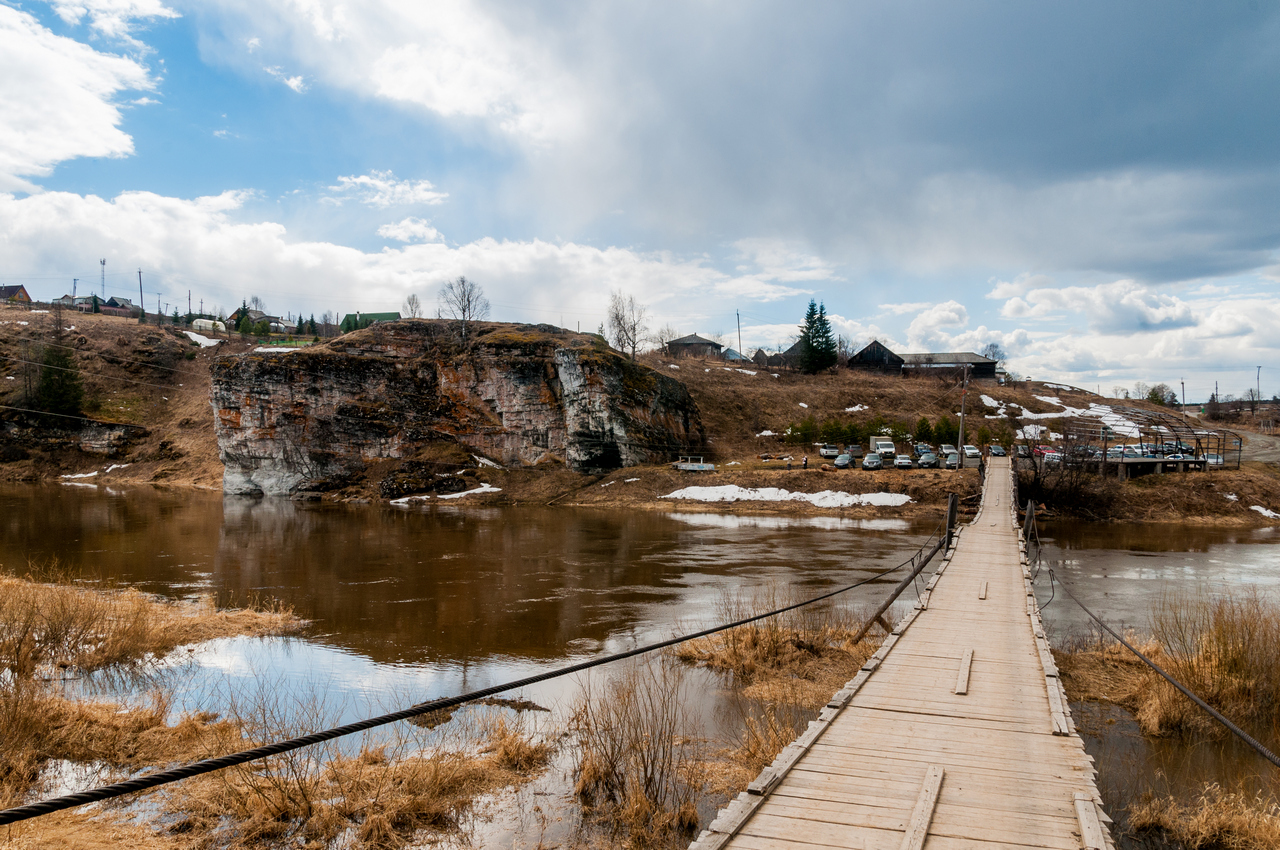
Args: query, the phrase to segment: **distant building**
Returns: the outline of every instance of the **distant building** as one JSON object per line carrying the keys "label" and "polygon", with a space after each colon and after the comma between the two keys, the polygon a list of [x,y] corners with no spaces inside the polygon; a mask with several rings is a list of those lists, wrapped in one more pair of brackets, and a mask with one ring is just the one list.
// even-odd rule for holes
{"label": "distant building", "polygon": [[395,321],[401,319],[400,312],[363,313],[358,312],[345,316],[340,325],[340,330],[344,333],[368,327],[375,323]]}
{"label": "distant building", "polygon": [[726,361],[743,362],[750,362],[750,360],[740,353],[730,347],[723,350],[722,355]]}
{"label": "distant building", "polygon": [[757,366],[766,367],[768,364],[768,356],[762,348],[758,348],[751,359]]}
{"label": "distant building", "polygon": [[26,290],[24,285],[17,285],[13,286],[0,286],[0,301],[27,305],[31,304],[32,300]]}
{"label": "distant building", "polygon": [[996,380],[998,362],[972,352],[911,353],[899,355],[878,341],[873,341],[848,359],[848,367],[852,369],[871,370],[905,374],[912,373],[918,374],[928,370],[961,370],[968,367],[970,378]]}
{"label": "distant building", "polygon": [[942,352],[938,353],[902,354],[904,372],[934,369],[944,369],[959,370],[968,367],[970,378],[996,380],[997,361],[972,352]]}
{"label": "distant building", "polygon": [[693,334],[678,339],[669,341],[665,343],[669,356],[673,357],[706,356],[721,357],[723,348],[721,344]]}
{"label": "distant building", "polygon": [[848,368],[852,369],[873,370],[895,372],[900,371],[904,364],[904,358],[898,355],[877,340],[873,340],[861,350],[848,358]]}

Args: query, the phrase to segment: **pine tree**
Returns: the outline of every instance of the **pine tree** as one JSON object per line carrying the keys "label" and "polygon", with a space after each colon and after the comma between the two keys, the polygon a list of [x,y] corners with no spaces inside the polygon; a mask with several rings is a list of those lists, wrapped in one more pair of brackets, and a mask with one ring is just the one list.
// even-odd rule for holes
{"label": "pine tree", "polygon": [[826,317],[824,306],[811,299],[807,309],[804,324],[800,327],[799,346],[799,364],[801,371],[811,375],[835,365],[837,357],[836,343],[829,321]]}

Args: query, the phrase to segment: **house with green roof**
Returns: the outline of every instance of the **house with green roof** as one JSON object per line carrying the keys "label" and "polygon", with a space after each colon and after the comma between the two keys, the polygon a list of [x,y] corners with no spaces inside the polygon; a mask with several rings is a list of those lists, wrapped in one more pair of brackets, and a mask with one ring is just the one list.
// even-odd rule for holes
{"label": "house with green roof", "polygon": [[401,316],[399,312],[363,313],[358,311],[355,313],[346,315],[340,325],[341,332],[345,333],[364,328],[378,322],[386,322],[399,320]]}

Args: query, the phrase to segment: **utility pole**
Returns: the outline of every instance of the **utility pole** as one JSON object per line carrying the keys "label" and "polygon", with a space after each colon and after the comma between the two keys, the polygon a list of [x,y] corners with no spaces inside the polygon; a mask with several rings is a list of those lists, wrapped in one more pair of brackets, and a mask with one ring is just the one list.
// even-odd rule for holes
{"label": "utility pole", "polygon": [[735,310],[735,314],[737,322],[737,326],[739,346],[738,353],[744,357],[745,357],[745,353],[743,352],[741,338],[741,330],[740,315],[739,311]]}
{"label": "utility pole", "polygon": [[192,300],[191,295],[191,291],[189,288],[188,297],[188,316],[191,312]]}
{"label": "utility pole", "polygon": [[106,259],[104,258],[100,260],[101,270],[101,293],[104,304],[106,300],[105,293],[105,267]]}
{"label": "utility pole", "polygon": [[965,410],[967,391],[967,387],[969,368],[967,363],[963,368],[963,377],[959,431],[958,444],[958,468],[965,468],[964,437]]}
{"label": "utility pole", "polygon": [[1185,422],[1187,416],[1186,412],[1185,389],[1185,379],[1180,379],[1182,394],[1182,410]]}
{"label": "utility pole", "polygon": [[76,296],[78,279],[73,278],[73,308],[74,306],[74,300]]}
{"label": "utility pole", "polygon": [[1262,399],[1260,389],[1260,371],[1262,367],[1259,365],[1257,368],[1257,379],[1256,392],[1257,394],[1255,400],[1257,404],[1261,404]]}

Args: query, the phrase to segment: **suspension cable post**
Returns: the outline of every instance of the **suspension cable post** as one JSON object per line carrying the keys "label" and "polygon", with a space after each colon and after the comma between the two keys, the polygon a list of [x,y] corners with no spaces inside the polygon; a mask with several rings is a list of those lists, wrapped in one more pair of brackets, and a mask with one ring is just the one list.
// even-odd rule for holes
{"label": "suspension cable post", "polygon": [[957,494],[951,493],[948,497],[946,520],[945,549],[949,550],[953,544],[953,535],[958,513],[958,503],[959,499]]}

